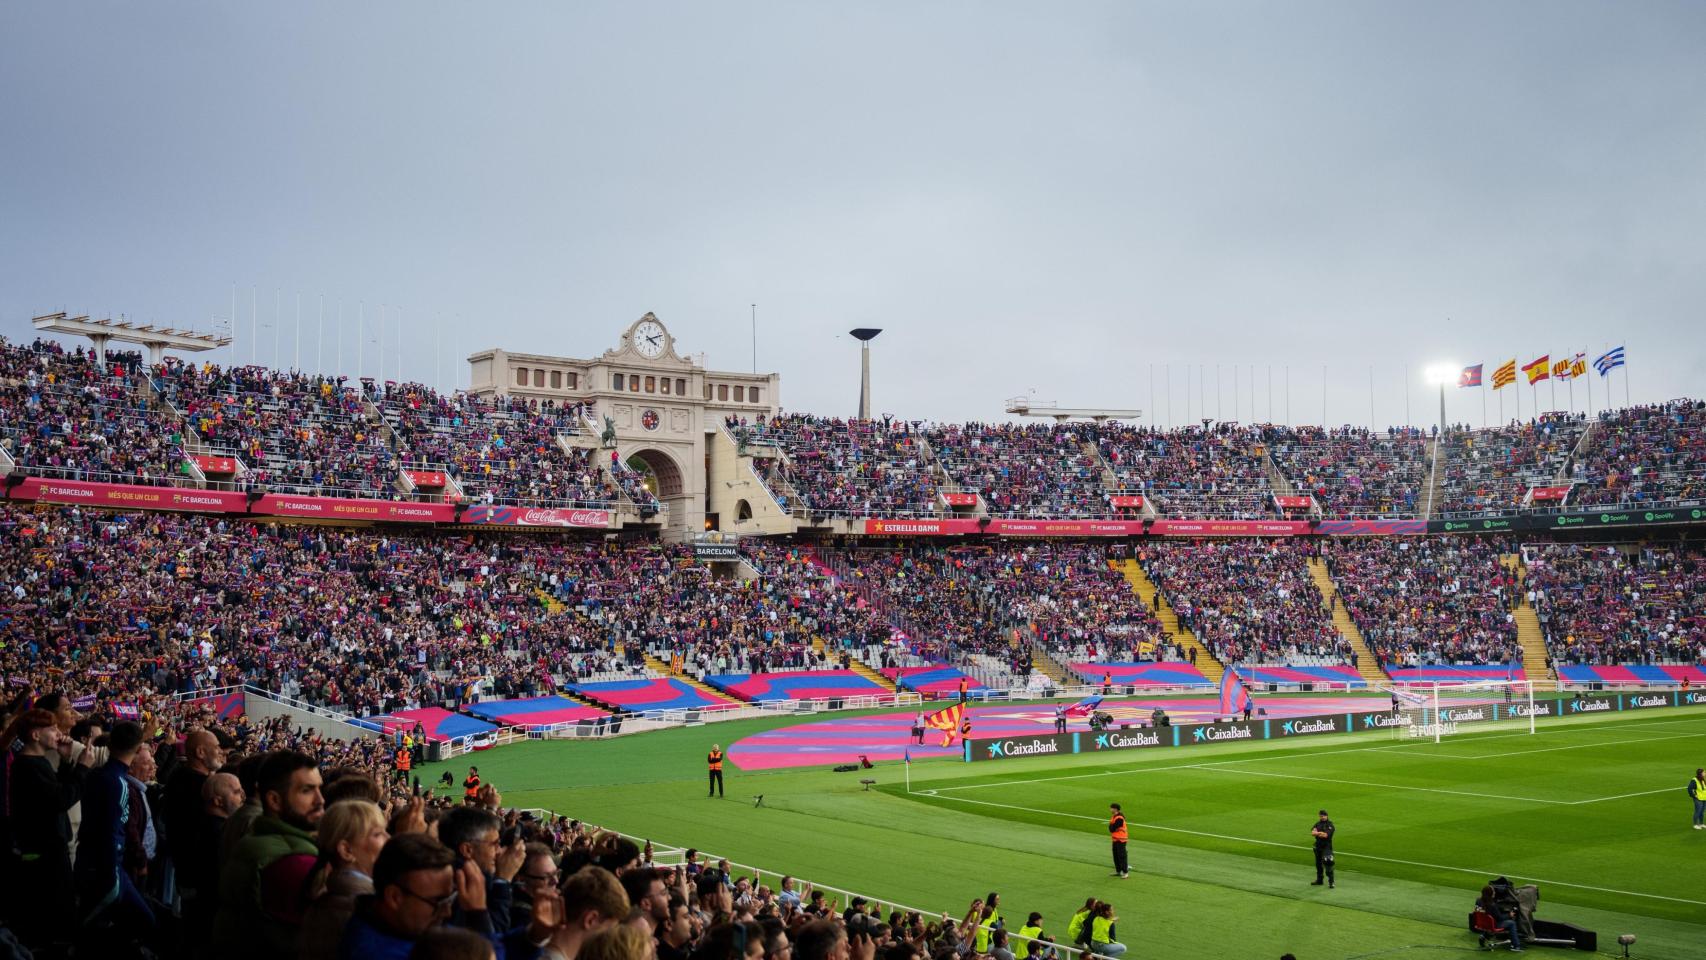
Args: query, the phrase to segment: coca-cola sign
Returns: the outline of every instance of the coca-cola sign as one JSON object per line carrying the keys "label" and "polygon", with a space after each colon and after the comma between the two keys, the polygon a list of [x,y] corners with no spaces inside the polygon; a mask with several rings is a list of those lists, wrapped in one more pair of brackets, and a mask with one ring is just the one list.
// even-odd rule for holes
{"label": "coca-cola sign", "polygon": [[467,508],[460,521],[464,523],[527,526],[544,526],[570,528],[608,528],[611,524],[612,514],[608,510],[559,508],[536,508],[488,505],[474,505]]}

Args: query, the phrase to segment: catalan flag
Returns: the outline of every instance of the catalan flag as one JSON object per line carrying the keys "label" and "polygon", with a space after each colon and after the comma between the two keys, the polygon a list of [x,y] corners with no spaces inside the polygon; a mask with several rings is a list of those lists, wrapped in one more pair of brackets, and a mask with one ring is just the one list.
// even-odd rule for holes
{"label": "catalan flag", "polygon": [[1595,368],[1602,377],[1608,376],[1611,370],[1625,365],[1624,347],[1620,346],[1608,351],[1594,361]]}
{"label": "catalan flag", "polygon": [[1494,390],[1500,389],[1515,382],[1516,378],[1516,367],[1515,360],[1513,359],[1495,369],[1492,380]]}
{"label": "catalan flag", "polygon": [[1483,364],[1477,364],[1463,368],[1457,384],[1460,388],[1482,386]]}
{"label": "catalan flag", "polygon": [[1549,354],[1540,357],[1520,369],[1526,374],[1528,382],[1532,385],[1550,378],[1549,366],[1550,360]]}
{"label": "catalan flag", "polygon": [[951,706],[935,712],[925,717],[925,727],[943,731],[942,747],[950,746],[959,735],[964,715],[964,704],[956,703]]}

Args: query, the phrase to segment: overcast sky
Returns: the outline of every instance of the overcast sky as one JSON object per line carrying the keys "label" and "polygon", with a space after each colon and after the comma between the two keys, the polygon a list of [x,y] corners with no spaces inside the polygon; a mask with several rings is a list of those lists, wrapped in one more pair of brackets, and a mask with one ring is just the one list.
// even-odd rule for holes
{"label": "overcast sky", "polygon": [[[30,338],[29,316],[61,310],[205,329],[229,316],[237,288],[239,359],[356,373],[359,303],[367,316],[362,373],[376,375],[383,303],[386,375],[450,384],[480,347],[592,357],[649,310],[714,369],[750,367],[749,304],[758,304],[758,366],[779,372],[787,408],[851,414],[858,395],[856,325],[885,328],[874,346],[873,409],[919,420],[1002,419],[1005,398],[1026,393],[1067,406],[1142,408],[1152,423],[1206,416],[1320,422],[1344,423],[1434,422],[1438,401],[1420,374],[1429,362],[1494,363],[1626,343],[1634,402],[1706,394],[1706,10],[1704,3],[712,3],[15,3],[0,4],[0,334]],[[1481,423],[1481,392],[1451,390],[1451,418]]]}

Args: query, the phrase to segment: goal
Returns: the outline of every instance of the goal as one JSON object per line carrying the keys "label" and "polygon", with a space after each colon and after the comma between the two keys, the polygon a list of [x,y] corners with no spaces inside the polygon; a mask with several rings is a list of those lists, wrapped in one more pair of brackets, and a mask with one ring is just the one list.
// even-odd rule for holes
{"label": "goal", "polygon": [[1510,681],[1442,682],[1414,683],[1386,689],[1393,699],[1398,720],[1391,727],[1396,739],[1430,739],[1437,743],[1444,737],[1461,733],[1463,727],[1502,722],[1525,726],[1528,733],[1535,733],[1537,710],[1530,680]]}

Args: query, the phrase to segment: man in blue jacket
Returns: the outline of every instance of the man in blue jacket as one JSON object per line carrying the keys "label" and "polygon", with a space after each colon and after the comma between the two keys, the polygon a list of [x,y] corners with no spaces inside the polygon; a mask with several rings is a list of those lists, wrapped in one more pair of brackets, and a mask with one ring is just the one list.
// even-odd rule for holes
{"label": "man in blue jacket", "polygon": [[128,850],[133,822],[144,810],[130,786],[129,767],[142,745],[143,731],[139,724],[127,721],[116,724],[108,738],[108,762],[86,777],[82,798],[82,817],[74,872],[83,912],[82,932],[92,956],[116,950],[119,942],[149,936],[155,925],[155,916],[127,868],[139,860],[140,851]]}

